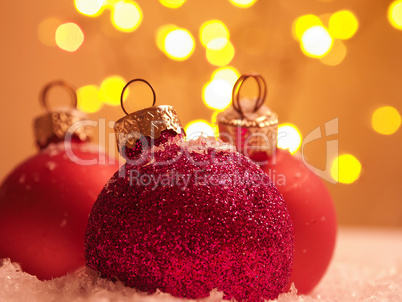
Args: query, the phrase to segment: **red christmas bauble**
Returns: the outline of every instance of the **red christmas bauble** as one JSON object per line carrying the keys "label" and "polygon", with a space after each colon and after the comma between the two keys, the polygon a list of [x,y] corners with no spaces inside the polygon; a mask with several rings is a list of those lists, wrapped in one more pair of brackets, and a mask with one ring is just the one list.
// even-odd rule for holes
{"label": "red christmas bauble", "polygon": [[[286,150],[276,149],[278,118],[276,114],[263,105],[266,92],[266,85],[264,80],[259,74],[241,75],[233,89],[233,108],[229,108],[218,115],[217,120],[222,140],[229,142],[235,145],[238,150],[260,165],[274,183],[283,196],[289,210],[294,227],[295,237],[295,254],[292,273],[288,288],[293,281],[299,293],[305,294],[310,292],[316,286],[323,276],[331,260],[335,245],[337,228],[336,213],[332,199],[325,185],[321,179],[306,167],[302,160],[292,155]],[[257,81],[259,93],[255,103],[245,100],[240,100],[240,88],[249,77]]]}
{"label": "red christmas bauble", "polygon": [[[109,180],[92,209],[86,233],[86,262],[88,267],[100,272],[102,277],[109,279],[117,279],[127,285],[152,294],[158,289],[176,296],[195,299],[207,297],[213,289],[224,292],[224,298],[252,302],[275,298],[286,288],[292,268],[293,240],[293,228],[283,199],[269,178],[258,166],[226,144],[216,142],[215,138],[202,138],[195,142],[185,143],[173,108],[168,106],[156,106],[136,112],[117,122],[117,132],[123,131],[122,155],[131,159]],[[142,141],[133,141],[129,134],[141,132]],[[155,124],[158,132],[148,131]],[[150,146],[150,136],[156,139]],[[123,135],[127,135],[128,148]]]}
{"label": "red christmas bauble", "polygon": [[335,246],[337,230],[337,226],[336,211],[330,194],[324,183],[318,176],[308,169],[301,159],[296,156],[292,156],[288,150],[277,149],[275,160],[270,159],[268,164],[262,165],[262,169],[271,177],[280,192],[283,196],[289,210],[291,218],[293,223],[295,235],[295,250],[293,268],[289,286],[293,281],[299,293],[306,294],[310,292],[318,283],[322,278],[326,271],[331,260]]}
{"label": "red christmas bauble", "polygon": [[[20,263],[23,270],[42,279],[59,277],[84,265],[84,236],[87,220],[91,209],[106,180],[119,168],[115,159],[108,156],[95,144],[89,142],[92,135],[92,129],[86,122],[86,115],[74,109],[77,103],[75,90],[62,81],[54,81],[45,86],[40,99],[48,112],[36,119],[34,124],[36,143],[40,151],[15,168],[6,178],[0,188],[0,258],[9,258],[13,261]],[[73,102],[73,107],[50,112],[46,100],[47,91],[54,86],[62,86],[70,92]]]}
{"label": "red christmas bauble", "polygon": [[[85,265],[84,258],[84,236],[87,220],[91,209],[106,180],[118,169],[117,164],[97,165],[81,165],[71,160],[65,152],[64,143],[52,144],[21,164],[11,172],[0,187],[0,258],[9,258],[13,261],[21,264],[23,270],[36,276],[40,279],[48,279],[61,276],[78,268]],[[77,158],[88,161],[106,157],[106,162],[110,162],[108,156],[98,152],[98,145],[83,142],[71,144],[71,150]]]}

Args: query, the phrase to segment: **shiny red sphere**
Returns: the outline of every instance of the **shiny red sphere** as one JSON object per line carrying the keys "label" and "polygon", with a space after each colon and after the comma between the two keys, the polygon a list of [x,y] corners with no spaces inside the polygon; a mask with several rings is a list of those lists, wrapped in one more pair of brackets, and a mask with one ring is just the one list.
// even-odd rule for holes
{"label": "shiny red sphere", "polygon": [[336,211],[331,196],[322,179],[308,169],[301,159],[296,156],[292,156],[288,150],[277,149],[276,154],[276,158],[271,159],[269,164],[263,165],[262,169],[268,174],[283,196],[288,208],[294,226],[295,242],[295,249],[293,269],[289,286],[293,281],[299,293],[306,294],[312,291],[322,278],[326,271],[331,260],[336,240],[337,226]]}
{"label": "shiny red sphere", "polygon": [[[40,279],[48,279],[61,276],[78,268],[85,265],[84,256],[84,235],[89,213],[98,195],[105,183],[118,168],[117,162],[110,164],[109,157],[98,151],[98,147],[94,144],[86,143],[72,143],[71,150],[76,158],[70,158],[64,148],[64,142],[50,145],[18,166],[9,174],[0,187],[0,258],[9,258],[13,261],[21,264],[23,270],[36,276]],[[107,164],[98,164],[82,165],[76,160],[94,160],[105,159]]]}

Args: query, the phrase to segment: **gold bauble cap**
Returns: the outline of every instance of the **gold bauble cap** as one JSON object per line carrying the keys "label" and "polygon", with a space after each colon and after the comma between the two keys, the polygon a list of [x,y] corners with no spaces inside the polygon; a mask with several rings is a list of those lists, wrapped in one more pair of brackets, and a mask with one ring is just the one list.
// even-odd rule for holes
{"label": "gold bauble cap", "polygon": [[[78,127],[71,127],[76,123],[87,119],[87,115],[75,109],[77,105],[77,98],[75,90],[70,85],[63,81],[53,81],[46,85],[42,90],[40,100],[42,105],[48,112],[38,117],[34,121],[34,130],[36,142],[40,149],[44,148],[51,143],[64,141],[66,134],[71,133],[73,140],[80,141],[89,141],[93,136],[92,127],[83,125]],[[60,108],[57,110],[51,111],[48,106],[47,95],[50,89],[56,86],[60,86],[66,89],[70,93],[72,102],[72,107],[66,108]]]}
{"label": "gold bauble cap", "polygon": [[[234,86],[232,94],[232,106],[217,115],[217,122],[220,134],[220,138],[224,141],[232,144],[236,147],[238,151],[248,156],[252,156],[257,153],[265,153],[270,157],[276,149],[277,141],[278,117],[276,113],[271,111],[270,109],[263,105],[266,94],[266,84],[262,76],[255,74],[245,74],[238,79]],[[258,97],[253,100],[240,99],[240,89],[243,84],[248,78],[252,78],[257,81],[259,92]]]}
{"label": "gold bauble cap", "polygon": [[[178,134],[185,133],[179,118],[173,106],[163,105],[154,106],[156,99],[155,92],[151,85],[146,81],[142,79],[133,79],[127,83],[123,89],[121,96],[121,107],[126,114],[127,115],[117,121],[116,122],[114,127],[118,149],[121,152],[124,147],[133,149],[137,142],[142,136],[156,139],[160,137],[162,132],[166,130],[171,130]],[[129,114],[125,109],[123,103],[123,95],[128,86],[134,82],[143,82],[149,86],[153,94],[153,106]]]}

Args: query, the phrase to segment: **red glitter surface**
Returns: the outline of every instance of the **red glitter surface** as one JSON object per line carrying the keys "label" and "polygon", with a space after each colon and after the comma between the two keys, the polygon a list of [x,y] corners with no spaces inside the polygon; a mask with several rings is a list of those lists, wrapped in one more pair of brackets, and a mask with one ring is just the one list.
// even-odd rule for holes
{"label": "red glitter surface", "polygon": [[100,194],[92,210],[86,232],[86,247],[85,256],[87,266],[101,273],[102,277],[112,280],[120,280],[126,285],[151,294],[158,289],[178,297],[193,298],[207,297],[213,288],[224,292],[224,299],[255,301],[275,298],[285,289],[291,273],[294,247],[293,228],[284,200],[267,175],[256,165],[242,155],[231,150],[225,143],[212,144],[204,138],[187,145],[181,135],[174,136],[166,130],[157,141],[164,141],[159,146],[141,152],[144,159],[140,165],[126,163],[109,181]]}

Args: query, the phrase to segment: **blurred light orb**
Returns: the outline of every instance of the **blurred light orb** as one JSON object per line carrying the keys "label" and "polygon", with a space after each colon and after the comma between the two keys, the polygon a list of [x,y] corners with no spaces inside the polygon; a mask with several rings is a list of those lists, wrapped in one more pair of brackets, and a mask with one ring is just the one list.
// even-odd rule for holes
{"label": "blurred light orb", "polygon": [[73,52],[77,50],[82,44],[84,40],[84,35],[80,27],[74,23],[70,22],[66,23],[60,25],[57,29],[55,35],[55,40],[58,47],[64,50],[69,52]]}
{"label": "blurred light orb", "polygon": [[136,2],[132,1],[123,0],[118,2],[114,4],[112,13],[111,18],[113,26],[120,31],[127,32],[131,32],[138,28],[142,21],[143,15],[142,10]]}
{"label": "blurred light orb", "polygon": [[156,42],[158,49],[164,52],[165,50],[165,45],[164,45],[167,34],[172,31],[179,28],[177,26],[173,24],[167,24],[162,26],[161,26],[157,29],[156,34]]}
{"label": "blurred light orb", "polygon": [[398,130],[401,125],[401,117],[398,111],[394,107],[388,106],[387,106],[376,109],[372,115],[372,126],[375,131],[381,134],[386,135],[390,135],[394,133]]}
{"label": "blurred light orb", "polygon": [[229,0],[231,4],[233,4],[235,6],[243,8],[247,8],[253,5],[257,0]]}
{"label": "blurred light orb", "polygon": [[99,90],[97,86],[93,85],[89,85],[81,87],[77,90],[77,106],[79,110],[85,112],[89,113],[93,113],[99,111],[103,105],[99,95]]}
{"label": "blurred light orb", "polygon": [[212,20],[205,22],[201,25],[200,30],[200,35],[199,33],[201,43],[204,47],[209,49],[218,51],[225,47],[229,40],[229,31],[225,24],[218,20]]}
{"label": "blurred light orb", "polygon": [[391,3],[388,9],[388,13],[387,16],[390,23],[393,27],[399,30],[402,30],[402,0],[398,0]]}
{"label": "blurred light orb", "polygon": [[280,124],[278,127],[278,138],[277,147],[283,149],[288,149],[291,154],[293,154],[297,152],[300,148],[302,141],[302,137],[300,132],[298,128],[294,125],[290,123],[283,123],[285,124]]}
{"label": "blurred light orb", "polygon": [[333,162],[331,168],[331,175],[334,180],[344,184],[350,184],[356,181],[360,176],[362,167],[361,164],[357,158],[350,154],[344,154],[337,157]]}
{"label": "blurred light orb", "polygon": [[95,17],[100,15],[103,11],[105,2],[104,0],[74,0],[75,7],[77,11],[84,15],[89,16]]}
{"label": "blurred light orb", "polygon": [[334,13],[330,18],[328,28],[329,32],[334,39],[340,39],[344,40],[349,39],[355,34],[358,28],[358,21],[355,15],[350,11],[346,10],[342,10]]}
{"label": "blurred light orb", "polygon": [[312,27],[317,26],[323,26],[323,25],[319,17],[315,15],[311,14],[307,15],[304,15],[296,19],[293,23],[292,27],[292,31],[293,37],[297,40],[301,40],[302,37],[306,30]]}
{"label": "blurred light orb", "polygon": [[211,124],[210,124],[205,120],[200,119],[192,121],[185,126],[185,131],[187,139],[188,140],[196,139],[201,136],[210,136],[214,137],[215,133],[214,129]]}
{"label": "blurred light orb", "polygon": [[174,8],[178,8],[183,5],[186,1],[187,0],[159,0],[160,3],[166,7],[176,9]]}
{"label": "blurred light orb", "polygon": [[227,67],[222,67],[215,70],[212,74],[211,78],[212,80],[217,79],[225,80],[226,81],[233,87],[240,75],[239,71],[235,68],[230,66],[225,66]]}
{"label": "blurred light orb", "polygon": [[[105,78],[102,82],[100,86],[99,93],[100,98],[102,102],[108,105],[113,106],[119,106],[120,102],[121,94],[123,89],[126,84],[126,80],[123,77],[116,75]],[[123,99],[124,100],[127,98],[129,89],[126,89]]]}
{"label": "blurred light orb", "polygon": [[217,121],[217,115],[224,110],[216,110],[212,113],[211,118],[211,124],[214,128],[215,130],[216,128],[216,132],[219,132],[219,128],[216,121]]}
{"label": "blurred light orb", "polygon": [[229,41],[227,38],[226,38],[220,37],[222,38],[217,38],[210,41],[206,47],[206,48],[214,51],[218,51],[222,49],[226,46]]}
{"label": "blurred light orb", "polygon": [[60,19],[54,18],[48,18],[42,21],[39,23],[37,31],[39,41],[45,45],[50,46],[55,46],[57,45],[55,39],[55,33],[58,27],[61,23]]}
{"label": "blurred light orb", "polygon": [[301,38],[301,48],[304,54],[310,57],[316,58],[320,58],[326,55],[331,49],[333,44],[333,40],[328,31],[322,26],[313,26],[305,31]]}
{"label": "blurred light orb", "polygon": [[212,109],[218,110],[222,110],[226,108],[231,104],[232,92],[233,84],[223,79],[214,79],[205,85],[204,86],[202,92],[202,97],[205,105]]}
{"label": "blurred light orb", "polygon": [[340,40],[334,40],[334,41],[333,45],[331,49],[324,57],[320,58],[320,61],[324,64],[330,66],[335,66],[339,64],[343,61],[346,56],[347,51],[346,47],[342,41]]}
{"label": "blurred light orb", "polygon": [[223,66],[227,65],[231,62],[234,57],[235,53],[235,50],[233,45],[229,40],[228,42],[223,48],[219,50],[215,50],[208,48],[206,50],[206,57],[208,62],[213,65],[218,66]]}
{"label": "blurred light orb", "polygon": [[104,6],[109,8],[112,9],[113,9],[114,5],[115,5],[122,0],[104,0]]}
{"label": "blurred light orb", "polygon": [[182,61],[187,59],[191,56],[194,51],[195,47],[195,41],[193,37],[189,31],[180,27],[169,32],[166,36],[164,42],[164,50],[166,55],[170,58],[174,60]]}

